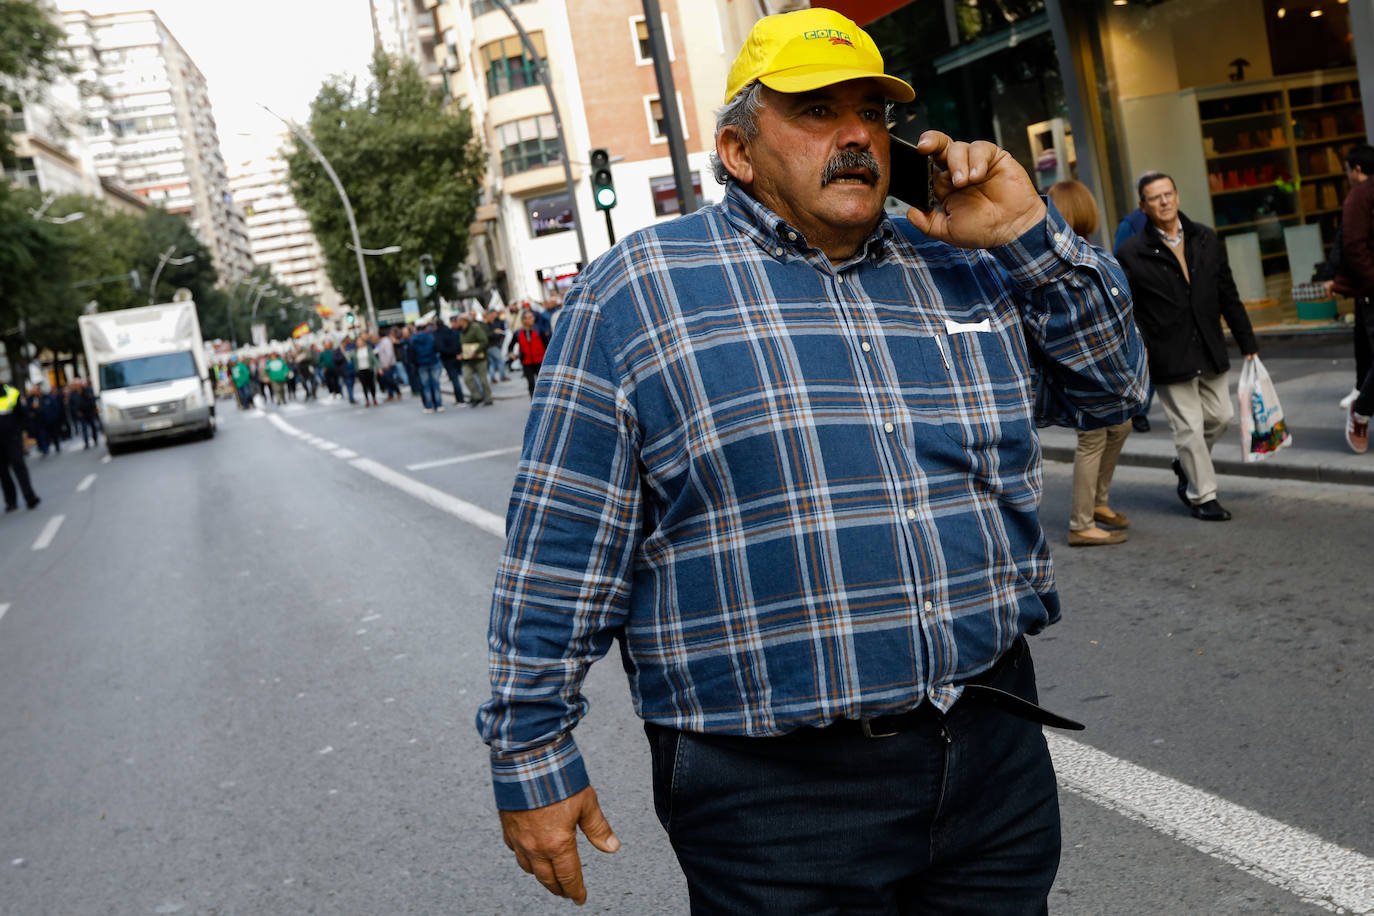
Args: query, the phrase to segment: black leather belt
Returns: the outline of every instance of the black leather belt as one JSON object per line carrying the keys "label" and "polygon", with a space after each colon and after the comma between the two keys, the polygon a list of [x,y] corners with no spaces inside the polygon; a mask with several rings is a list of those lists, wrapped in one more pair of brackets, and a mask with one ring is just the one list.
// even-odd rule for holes
{"label": "black leather belt", "polygon": [[[993,707],[1039,725],[1069,730],[1085,730],[1085,725],[1052,712],[997,685],[1009,683],[1014,677],[1014,668],[1021,657],[1030,655],[1023,636],[988,670],[963,683],[960,703],[976,703]],[[929,701],[923,701],[919,706],[906,712],[862,720],[840,719],[826,726],[803,729],[790,734],[794,736],[859,735],[868,738],[892,737],[918,728],[926,724],[942,721],[945,715]]]}

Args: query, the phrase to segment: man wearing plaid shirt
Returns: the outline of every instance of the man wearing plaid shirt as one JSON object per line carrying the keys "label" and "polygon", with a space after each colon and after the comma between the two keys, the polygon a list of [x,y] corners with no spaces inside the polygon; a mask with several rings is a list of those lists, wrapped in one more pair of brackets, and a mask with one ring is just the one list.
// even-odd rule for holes
{"label": "man wearing plaid shirt", "polygon": [[1048,548],[1037,517],[1042,469],[1036,422],[1105,425],[1128,419],[1144,400],[1144,353],[1130,315],[1128,288],[1115,262],[1074,235],[1005,150],[927,131],[919,146],[943,168],[934,185],[942,207],[895,220],[883,213],[890,160],[885,100],[910,101],[912,87],[886,74],[872,39],[837,12],[814,8],[760,19],[734,65],[715,143],[724,202],[630,236],[593,264],[570,292],[540,375],[507,521],[507,547],[496,579],[490,635],[493,696],[478,713],[506,838],[520,865],[556,895],[585,900],[575,830],[606,853],[617,848],[571,734],[587,707],[579,688],[587,667],[618,641],[653,754],[656,807],[686,875],[694,913],[1041,912],[1058,864],[1060,816],[1042,724],[1073,725],[1036,706],[1034,676],[1024,638],[1060,617]]}

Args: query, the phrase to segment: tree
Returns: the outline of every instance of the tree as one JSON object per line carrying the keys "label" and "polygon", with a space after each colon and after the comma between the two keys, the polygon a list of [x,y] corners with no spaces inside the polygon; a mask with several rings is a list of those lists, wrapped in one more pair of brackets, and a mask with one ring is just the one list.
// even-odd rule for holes
{"label": "tree", "polygon": [[[73,68],[63,55],[62,46],[65,36],[62,28],[52,17],[41,0],[0,0],[0,103],[14,111],[21,110],[25,99],[31,98],[60,74],[73,72]],[[0,119],[0,157],[7,166],[11,164],[12,146],[6,119]]]}
{"label": "tree", "polygon": [[3,336],[11,366],[19,365],[21,339],[40,347],[46,345],[63,316],[69,316],[74,327],[75,321],[70,285],[68,259],[72,245],[61,230],[65,227],[32,218],[28,211],[37,205],[38,195],[25,189],[13,189],[0,181],[0,332]]}
{"label": "tree", "polygon": [[[447,279],[467,257],[468,231],[486,161],[466,110],[446,111],[440,94],[426,85],[413,62],[400,62],[380,51],[374,57],[369,85],[360,92],[354,80],[333,79],[325,83],[312,104],[308,133],[335,170],[351,201],[363,247],[402,246],[401,254],[368,258],[367,267],[374,302],[379,309],[399,305],[406,280],[414,278],[421,254],[433,254],[440,279],[440,290],[453,294]],[[321,165],[302,143],[287,152],[293,194],[308,216],[325,255],[327,275],[346,301],[359,308],[364,301],[350,230],[338,193]]]}
{"label": "tree", "polygon": [[[312,299],[297,293],[274,276],[268,267],[260,265],[226,291],[217,290],[216,308],[207,316],[205,308],[201,310],[202,331],[205,337],[233,341],[241,345],[251,341],[251,324],[260,323],[266,325],[268,340],[288,340],[293,329],[303,322],[317,328],[319,324]],[[232,331],[228,325],[232,319]]]}

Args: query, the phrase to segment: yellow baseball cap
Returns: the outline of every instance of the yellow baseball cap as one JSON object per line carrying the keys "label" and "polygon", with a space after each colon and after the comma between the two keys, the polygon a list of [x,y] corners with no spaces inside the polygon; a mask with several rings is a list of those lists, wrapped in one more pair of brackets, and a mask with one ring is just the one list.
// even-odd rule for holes
{"label": "yellow baseball cap", "polygon": [[885,74],[882,56],[872,39],[851,20],[839,13],[825,8],[811,8],[764,17],[756,22],[729,73],[725,100],[727,104],[748,84],[756,80],[779,92],[800,93],[854,79],[876,79],[888,97],[899,102],[909,102],[915,98],[915,90],[905,81]]}

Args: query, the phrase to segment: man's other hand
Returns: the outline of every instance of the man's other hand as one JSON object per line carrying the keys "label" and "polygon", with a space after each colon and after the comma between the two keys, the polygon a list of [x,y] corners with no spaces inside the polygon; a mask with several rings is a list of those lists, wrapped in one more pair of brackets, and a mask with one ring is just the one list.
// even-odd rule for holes
{"label": "man's other hand", "polygon": [[987,141],[957,142],[941,132],[931,130],[924,133],[917,145],[919,151],[930,155],[942,170],[934,179],[935,195],[940,204],[927,214],[913,208],[907,214],[912,223],[927,236],[964,248],[991,248],[1010,243],[1040,223],[1045,217],[1046,207],[1026,172],[1008,152]]}
{"label": "man's other hand", "polygon": [[544,807],[521,811],[500,811],[505,844],[514,851],[518,863],[524,871],[533,875],[554,895],[569,898],[579,905],[585,903],[586,895],[575,833],[579,827],[597,849],[611,854],[619,849],[620,843],[600,809],[595,791],[588,787],[566,799]]}

